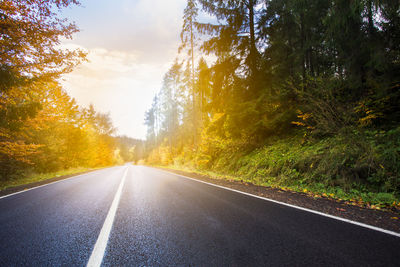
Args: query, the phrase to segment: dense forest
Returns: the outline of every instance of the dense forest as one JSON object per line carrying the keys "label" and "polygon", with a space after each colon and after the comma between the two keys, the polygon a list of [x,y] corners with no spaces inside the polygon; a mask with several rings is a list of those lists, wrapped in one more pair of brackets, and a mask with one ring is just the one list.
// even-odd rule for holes
{"label": "dense forest", "polygon": [[234,1],[212,0],[188,0],[183,16],[182,43],[175,62],[164,76],[162,87],[145,115],[145,122],[148,128],[146,148],[147,164],[171,166],[238,177],[257,184],[303,189],[308,188],[317,192],[330,192],[341,197],[351,194],[389,204],[399,198],[400,183],[400,1],[382,0],[335,0],[331,1],[289,0],[248,0]]}
{"label": "dense forest", "polygon": [[60,9],[79,4],[76,0],[53,0],[49,1],[33,0],[9,0],[0,2],[0,142],[0,181],[20,178],[35,173],[45,173],[79,167],[101,167],[136,160],[142,145],[141,141],[123,137],[115,137],[112,123],[108,114],[97,113],[93,107],[82,108],[64,91],[59,82],[61,75],[70,72],[76,65],[85,60],[85,54],[79,50],[68,50],[60,48],[60,39],[65,38],[70,39],[78,29],[75,25],[60,17]]}

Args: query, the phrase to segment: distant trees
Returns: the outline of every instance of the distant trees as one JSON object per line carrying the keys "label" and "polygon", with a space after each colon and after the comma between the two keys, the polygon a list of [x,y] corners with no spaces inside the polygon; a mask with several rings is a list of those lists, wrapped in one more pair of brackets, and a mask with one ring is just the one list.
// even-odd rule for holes
{"label": "distant trees", "polygon": [[[18,120],[10,120],[7,128],[9,135],[2,136],[0,165],[1,167],[0,178],[8,179],[17,174],[22,175],[26,172],[46,172],[78,167],[97,167],[118,164],[128,161],[135,161],[141,145],[140,141],[132,142],[130,138],[121,138],[113,137],[114,128],[108,115],[96,112],[92,105],[88,109],[79,107],[57,83],[52,82],[29,88],[29,90],[24,91],[24,97],[20,100],[33,101],[39,106],[32,116],[22,117]],[[10,89],[8,96],[14,97],[14,90]],[[16,126],[11,127],[11,123]]]}
{"label": "distant trees", "polygon": [[[185,161],[200,164],[212,164],[220,150],[251,150],[283,136],[304,135],[319,138],[338,134],[345,129],[367,130],[396,127],[400,120],[400,111],[398,103],[400,98],[399,61],[400,4],[392,1],[336,0],[330,1],[288,0],[251,0],[241,1],[189,0],[184,13],[183,46],[189,48],[187,68],[179,67],[179,86],[180,97],[174,99],[173,105],[179,108],[173,128],[150,131],[154,136],[147,140],[157,140],[148,150],[154,160],[161,151],[169,151],[169,161]],[[159,107],[157,117],[154,106],[147,114],[149,129],[153,129],[150,118],[159,118],[162,126],[170,119],[168,110]],[[213,62],[207,62],[200,57],[201,53],[212,56]],[[204,13],[214,18],[201,21],[197,19]],[[188,137],[199,132],[197,145]],[[164,84],[159,96],[166,94],[169,89]],[[198,112],[194,122],[187,117]],[[197,47],[197,56],[193,56],[193,49]],[[165,99],[158,98],[160,107]],[[198,33],[194,39],[192,32]]]}

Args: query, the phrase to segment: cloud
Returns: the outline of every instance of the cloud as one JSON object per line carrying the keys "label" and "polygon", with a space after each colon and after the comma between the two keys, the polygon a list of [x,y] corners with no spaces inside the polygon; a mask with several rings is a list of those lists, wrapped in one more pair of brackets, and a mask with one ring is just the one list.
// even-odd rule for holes
{"label": "cloud", "polygon": [[138,138],[145,138],[146,129],[143,123],[143,117],[145,112],[151,104],[152,99],[156,92],[160,86],[160,80],[170,64],[151,64],[138,62],[136,53],[114,50],[109,50],[102,48],[96,48],[94,49],[87,49],[89,52],[88,56],[89,62],[84,63],[71,73],[64,75],[61,82],[68,93],[77,100],[80,105],[87,106],[92,103],[97,110],[105,113],[109,112],[114,124],[119,129],[119,134],[123,134]]}
{"label": "cloud", "polygon": [[72,72],[63,77],[62,84],[69,94],[76,99],[79,104],[86,106],[92,103],[100,112],[110,112],[111,117],[120,134],[124,134],[139,138],[145,138],[146,129],[143,123],[144,113],[151,105],[152,98],[160,87],[163,76],[176,57],[180,41],[179,36],[181,28],[183,10],[186,4],[186,0],[176,0],[172,1],[160,0],[84,0],[84,8],[74,8],[65,10],[63,15],[76,23],[82,31],[74,35],[74,40],[63,40],[62,46],[66,48],[80,48],[89,52],[88,56],[89,62],[83,63]]}
{"label": "cloud", "polygon": [[151,1],[147,0],[89,0],[85,1],[85,8],[75,9],[64,14],[77,23],[82,32],[76,34],[73,43],[77,43],[91,49],[100,47],[110,50],[115,50],[128,52],[135,51],[138,60],[144,62],[155,63],[167,60],[171,57],[175,56],[179,42],[179,37],[182,20],[182,12],[186,4],[186,0],[177,0],[173,1],[159,0],[155,0]]}

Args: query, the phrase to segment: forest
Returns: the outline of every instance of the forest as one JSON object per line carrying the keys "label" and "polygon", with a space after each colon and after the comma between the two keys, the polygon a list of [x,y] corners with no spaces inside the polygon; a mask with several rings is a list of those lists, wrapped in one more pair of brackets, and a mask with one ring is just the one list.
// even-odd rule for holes
{"label": "forest", "polygon": [[331,1],[313,0],[188,0],[184,11],[180,46],[176,60],[165,74],[162,85],[145,116],[145,123],[148,128],[146,147],[146,164],[182,169],[247,181],[256,184],[326,195],[340,199],[385,205],[399,205],[400,184],[400,2],[390,0],[335,0]]}
{"label": "forest", "polygon": [[95,168],[114,165],[136,160],[142,145],[142,141],[126,137],[115,136],[115,129],[108,114],[97,112],[92,105],[87,108],[81,107],[65,92],[59,81],[61,75],[72,71],[75,66],[86,60],[85,53],[79,50],[67,50],[59,46],[62,38],[70,39],[78,30],[76,25],[59,16],[60,10],[80,3],[75,0],[54,0],[48,1],[32,0],[0,1],[0,145],[0,187],[13,181],[37,174],[66,170],[76,168]]}

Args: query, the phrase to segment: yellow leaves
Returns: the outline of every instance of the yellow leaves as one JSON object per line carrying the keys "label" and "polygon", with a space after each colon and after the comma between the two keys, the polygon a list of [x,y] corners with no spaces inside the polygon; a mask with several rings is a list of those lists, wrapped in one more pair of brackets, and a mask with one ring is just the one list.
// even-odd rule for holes
{"label": "yellow leaves", "polygon": [[290,123],[299,126],[305,127],[310,130],[312,130],[316,128],[312,126],[308,124],[307,125],[307,121],[312,117],[312,113],[303,113],[301,110],[297,110],[297,117],[302,121],[293,121]]}
{"label": "yellow leaves", "polygon": [[296,116],[299,118],[303,120],[304,121],[308,120],[311,116],[312,118],[312,113],[304,113],[300,110],[297,110],[298,115]]}
{"label": "yellow leaves", "polygon": [[309,191],[307,189],[303,189],[303,192],[306,193]]}
{"label": "yellow leaves", "polygon": [[290,122],[295,125],[300,126],[306,127],[305,123],[301,122],[294,121]]}
{"label": "yellow leaves", "polygon": [[379,112],[379,111],[375,109],[371,109],[365,102],[365,99],[364,101],[359,103],[359,105],[355,108],[355,112],[357,113],[361,113],[364,117],[360,118],[358,121],[359,124],[363,126],[366,126],[372,124],[373,120],[374,120],[383,116],[382,112]]}
{"label": "yellow leaves", "polygon": [[392,220],[398,220],[400,218],[396,217],[391,217]]}
{"label": "yellow leaves", "polygon": [[6,1],[0,1],[0,7],[2,18],[0,21],[0,27],[2,30],[2,51],[14,51],[11,53],[0,53],[0,62],[6,62],[20,73],[27,74],[31,74],[39,76],[45,74],[51,76],[68,70],[80,61],[81,55],[79,50],[73,51],[63,51],[58,47],[60,38],[64,37],[68,38],[72,34],[78,30],[75,25],[69,25],[68,20],[58,17],[60,13],[51,11],[55,6],[62,7],[75,4],[75,3],[68,1],[61,5],[56,4],[55,1],[49,1],[33,0],[29,1],[10,0]]}
{"label": "yellow leaves", "polygon": [[34,154],[37,154],[39,149],[43,145],[31,144],[27,144],[21,141],[4,141],[0,142],[0,154],[7,155],[8,157],[13,159],[17,161],[23,162],[29,164],[31,163],[30,156]]}
{"label": "yellow leaves", "polygon": [[376,209],[379,210],[382,208],[378,205],[370,205],[371,210],[372,209]]}
{"label": "yellow leaves", "polygon": [[211,120],[211,122],[215,122],[222,118],[225,114],[226,113],[215,113]]}
{"label": "yellow leaves", "polygon": [[359,118],[359,123],[362,125],[367,125],[371,124],[372,120],[378,118],[376,117],[379,117],[374,114],[370,114],[366,116],[360,119]]}
{"label": "yellow leaves", "polygon": [[4,129],[0,128],[0,137],[7,138],[11,138],[11,135],[7,133],[6,133]]}

